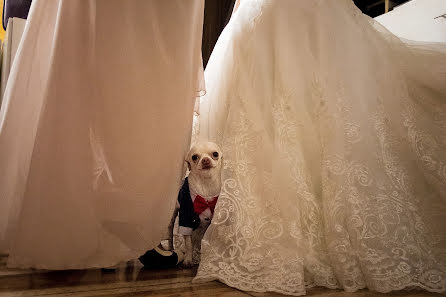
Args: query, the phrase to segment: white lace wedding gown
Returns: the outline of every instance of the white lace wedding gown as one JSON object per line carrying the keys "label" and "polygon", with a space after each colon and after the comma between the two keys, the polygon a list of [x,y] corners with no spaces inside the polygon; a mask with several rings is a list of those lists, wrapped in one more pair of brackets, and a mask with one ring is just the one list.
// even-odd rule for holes
{"label": "white lace wedding gown", "polygon": [[416,287],[435,292],[446,292],[446,44],[404,43],[359,11],[350,0],[329,1],[325,0],[244,0],[219,39],[205,72],[207,92],[201,103],[200,136],[218,142],[223,148],[223,187],[213,220],[202,242],[201,263],[195,281],[218,279],[231,286],[248,291],[272,291],[295,295],[305,294],[306,287],[319,286],[355,291],[364,288],[382,292]]}
{"label": "white lace wedding gown", "polygon": [[8,81],[0,116],[0,252],[9,252],[8,266],[53,269],[72,269],[109,266],[139,256],[158,243],[164,235],[175,203],[183,172],[184,158],[189,146],[194,104],[202,81],[201,42],[204,1],[164,0],[143,1],[135,0],[35,0],[32,4],[22,40]]}

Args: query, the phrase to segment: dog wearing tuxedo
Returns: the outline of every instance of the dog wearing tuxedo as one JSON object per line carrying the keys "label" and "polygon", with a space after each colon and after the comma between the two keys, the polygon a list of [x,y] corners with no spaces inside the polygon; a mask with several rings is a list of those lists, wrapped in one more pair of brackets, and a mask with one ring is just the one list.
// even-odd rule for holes
{"label": "dog wearing tuxedo", "polygon": [[175,221],[177,216],[179,217],[179,224],[178,233],[184,236],[185,246],[185,257],[182,266],[189,267],[193,265],[192,254],[194,250],[200,250],[202,238],[213,217],[215,208],[221,189],[221,178],[222,152],[216,143],[208,142],[198,142],[192,146],[186,158],[186,162],[189,170],[189,175],[184,181],[178,196],[176,207],[169,226],[169,239],[168,248],[173,250],[173,230]]}
{"label": "dog wearing tuxedo", "polygon": [[[182,261],[184,267],[190,267],[198,261],[193,262],[193,252],[201,250],[201,240],[213,217],[216,205],[221,189],[221,178],[222,152],[216,143],[209,142],[198,142],[192,146],[185,160],[189,170],[189,175],[185,179],[179,193],[175,209],[168,228],[168,244],[165,250],[161,244],[156,248],[149,251],[138,259],[148,268],[166,268],[175,266]],[[178,216],[178,233],[184,237],[184,241],[185,251],[184,260],[181,252],[174,252],[174,238],[173,233],[175,222]]]}

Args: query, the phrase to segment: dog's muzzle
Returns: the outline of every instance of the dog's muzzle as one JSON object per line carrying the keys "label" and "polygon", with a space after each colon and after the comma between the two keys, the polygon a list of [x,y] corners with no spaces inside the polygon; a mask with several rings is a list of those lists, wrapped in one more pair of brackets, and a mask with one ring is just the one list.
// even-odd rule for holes
{"label": "dog's muzzle", "polygon": [[201,162],[201,166],[203,170],[211,169],[213,167],[212,164],[211,160],[208,158],[203,158]]}

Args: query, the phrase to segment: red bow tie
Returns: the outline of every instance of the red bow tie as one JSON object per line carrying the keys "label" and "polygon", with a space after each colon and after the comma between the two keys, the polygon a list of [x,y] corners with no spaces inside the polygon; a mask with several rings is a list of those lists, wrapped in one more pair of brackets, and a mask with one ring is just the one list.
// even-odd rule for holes
{"label": "red bow tie", "polygon": [[204,211],[209,208],[210,209],[212,214],[214,213],[214,211],[218,198],[218,196],[213,198],[209,200],[207,200],[201,196],[199,195],[198,194],[195,198],[194,203],[194,212],[198,214],[200,214]]}

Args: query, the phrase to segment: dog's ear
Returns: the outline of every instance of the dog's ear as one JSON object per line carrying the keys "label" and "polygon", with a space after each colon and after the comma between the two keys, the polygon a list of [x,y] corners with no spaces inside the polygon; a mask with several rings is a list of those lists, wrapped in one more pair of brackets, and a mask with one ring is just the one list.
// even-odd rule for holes
{"label": "dog's ear", "polygon": [[185,160],[188,166],[188,170],[190,171],[191,169],[191,165],[189,161]]}

